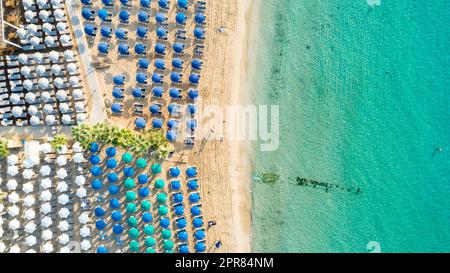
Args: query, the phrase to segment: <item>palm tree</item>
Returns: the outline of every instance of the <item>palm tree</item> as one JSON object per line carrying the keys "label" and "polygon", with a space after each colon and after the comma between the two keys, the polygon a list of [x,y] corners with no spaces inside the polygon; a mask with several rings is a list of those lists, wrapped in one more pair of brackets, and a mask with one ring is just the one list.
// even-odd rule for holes
{"label": "palm tree", "polygon": [[72,136],[74,140],[75,141],[80,143],[82,147],[87,148],[89,144],[92,139],[92,127],[86,124],[80,124],[80,125],[72,127]]}
{"label": "palm tree", "polygon": [[4,158],[8,156],[10,152],[7,146],[7,141],[3,139],[1,139],[0,142],[0,158]]}
{"label": "palm tree", "polygon": [[53,149],[57,150],[61,148],[66,145],[67,145],[68,141],[66,136],[61,134],[60,135],[56,135],[52,141],[50,143],[53,148]]}

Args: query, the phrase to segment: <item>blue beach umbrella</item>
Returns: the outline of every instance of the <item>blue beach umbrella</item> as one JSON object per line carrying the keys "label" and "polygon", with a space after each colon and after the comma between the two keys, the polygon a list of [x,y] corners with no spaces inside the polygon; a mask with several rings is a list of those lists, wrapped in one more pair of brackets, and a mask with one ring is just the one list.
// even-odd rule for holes
{"label": "blue beach umbrella", "polygon": [[161,106],[158,104],[153,104],[149,107],[149,111],[153,114],[159,114],[161,111]]}
{"label": "blue beach umbrella", "polygon": [[130,17],[130,13],[127,11],[124,10],[120,11],[119,15],[119,19],[124,22],[127,22],[128,21]]}
{"label": "blue beach umbrella", "polygon": [[162,23],[166,21],[166,18],[164,14],[160,12],[157,12],[155,16],[155,19],[157,23]]}
{"label": "blue beach umbrella", "polygon": [[144,45],[141,43],[137,43],[134,48],[136,54],[146,54],[146,49],[145,45]]}
{"label": "blue beach umbrella", "polygon": [[148,223],[152,221],[153,219],[152,215],[150,214],[152,213],[146,212],[142,214],[142,220],[144,223]]}
{"label": "blue beach umbrella", "polygon": [[197,216],[201,214],[201,210],[199,206],[195,206],[191,207],[190,211],[193,216]]}
{"label": "blue beach umbrella", "polygon": [[119,193],[120,189],[120,187],[116,185],[111,185],[108,187],[108,191],[110,195],[115,195]]}
{"label": "blue beach umbrella", "polygon": [[195,59],[193,61],[192,59],[191,66],[192,68],[198,70],[200,70],[202,66],[203,62],[201,60]]}
{"label": "blue beach umbrella", "polygon": [[148,28],[141,26],[139,26],[136,31],[137,36],[141,38],[145,38],[146,37],[148,32]]}
{"label": "blue beach umbrella", "polygon": [[185,10],[188,6],[188,0],[178,0],[178,6],[181,8],[185,8]]}
{"label": "blue beach umbrella", "polygon": [[84,28],[84,30],[87,35],[91,35],[92,36],[96,34],[96,29],[93,25],[89,24],[86,24]]}
{"label": "blue beach umbrella", "polygon": [[98,166],[93,166],[90,171],[92,172],[90,173],[94,176],[100,176],[102,173],[102,169]]}
{"label": "blue beach umbrella", "polygon": [[87,20],[88,20],[92,19],[92,15],[96,13],[92,10],[88,8],[82,8],[82,12],[81,13],[83,18]]}
{"label": "blue beach umbrella", "polygon": [[191,119],[187,121],[187,127],[192,130],[195,130],[197,128],[197,124],[196,120]]}
{"label": "blue beach umbrella", "polygon": [[116,167],[117,166],[117,162],[116,159],[112,158],[108,159],[108,160],[106,164],[107,168],[112,169]]}
{"label": "blue beach umbrella", "polygon": [[194,18],[196,23],[199,24],[203,24],[205,22],[206,18],[206,16],[202,13],[196,13],[195,17]]}
{"label": "blue beach umbrella", "polygon": [[170,220],[166,218],[161,218],[160,222],[160,226],[163,228],[168,228],[170,225]]}
{"label": "blue beach umbrella", "polygon": [[136,127],[142,129],[146,127],[146,122],[145,118],[140,117],[136,119],[135,123]]}
{"label": "blue beach umbrella", "polygon": [[159,0],[158,3],[160,8],[168,8],[168,0]]}
{"label": "blue beach umbrella", "polygon": [[94,214],[95,212],[96,217],[101,217],[105,215],[106,213],[106,212],[103,208],[98,206],[98,208],[97,206],[94,210]]}
{"label": "blue beach umbrella", "polygon": [[125,98],[124,97],[123,91],[122,89],[118,87],[114,87],[112,94],[114,98],[119,99]]}
{"label": "blue beach umbrella", "polygon": [[98,230],[103,230],[107,225],[105,221],[101,219],[102,220],[97,220],[95,225]]}
{"label": "blue beach umbrella", "polygon": [[181,188],[181,184],[179,180],[175,180],[170,183],[172,191],[173,190],[179,190]]}
{"label": "blue beach umbrella", "polygon": [[183,231],[179,232],[177,236],[179,240],[184,242],[188,240],[188,235],[186,231]]}
{"label": "blue beach umbrella", "polygon": [[96,165],[100,163],[101,161],[100,157],[96,154],[92,155],[90,157],[90,162],[92,165]]}
{"label": "blue beach umbrella", "polygon": [[123,171],[124,176],[129,177],[133,176],[135,172],[135,169],[132,167],[125,167]]}
{"label": "blue beach umbrella", "polygon": [[117,28],[115,32],[116,37],[119,39],[124,39],[126,36],[126,30],[123,28]]}
{"label": "blue beach umbrella", "polygon": [[108,11],[104,9],[100,9],[97,14],[98,14],[98,17],[103,21],[107,20],[109,16],[109,15]]}
{"label": "blue beach umbrella", "polygon": [[104,54],[108,53],[109,49],[109,45],[108,44],[104,42],[100,42],[98,45],[98,50],[99,52]]}
{"label": "blue beach umbrella", "polygon": [[155,46],[155,52],[158,54],[165,54],[166,46],[164,44],[158,43]]}
{"label": "blue beach umbrella", "polygon": [[177,13],[176,16],[176,23],[181,24],[185,24],[186,20],[186,15],[183,13]]}
{"label": "blue beach umbrella", "polygon": [[142,198],[148,197],[150,193],[149,189],[146,187],[139,189],[139,196]]}
{"label": "blue beach umbrella", "polygon": [[176,141],[177,137],[177,135],[175,131],[169,130],[168,132],[167,130],[166,137],[167,139],[172,142],[175,141]]}
{"label": "blue beach umbrella", "polygon": [[140,4],[142,8],[150,8],[150,5],[151,1],[149,0],[140,0]]}
{"label": "blue beach umbrella", "polygon": [[167,31],[166,29],[162,27],[159,27],[156,29],[156,33],[159,38],[165,37],[167,35]]}
{"label": "blue beach umbrella", "polygon": [[107,176],[108,181],[111,183],[116,183],[119,179],[118,175],[116,173],[112,172],[111,174],[110,172]]}
{"label": "blue beach umbrella", "polygon": [[108,147],[106,150],[106,155],[109,157],[113,157],[115,156],[117,152],[116,148],[112,147]]}
{"label": "blue beach umbrella", "polygon": [[99,246],[96,251],[96,253],[108,253],[108,249],[104,246]]}
{"label": "blue beach umbrella", "polygon": [[143,92],[141,88],[133,88],[132,90],[132,94],[134,98],[143,98],[144,96]]}
{"label": "blue beach umbrella", "polygon": [[129,53],[129,46],[127,44],[121,43],[120,45],[119,43],[118,49],[119,53],[123,55],[128,55]]}
{"label": "blue beach umbrella", "polygon": [[192,89],[191,88],[188,92],[188,95],[189,99],[194,100],[196,100],[197,99],[199,94],[198,95],[198,90]]}
{"label": "blue beach umbrella", "polygon": [[158,83],[158,84],[162,83],[162,78],[161,74],[155,73],[153,73],[152,78],[152,82],[154,83]]}
{"label": "blue beach umbrella", "polygon": [[199,228],[203,226],[203,222],[202,218],[198,217],[197,217],[193,219],[192,223],[194,227],[195,228]]}
{"label": "blue beach umbrella", "polygon": [[142,184],[146,184],[149,180],[149,177],[145,174],[140,174],[138,177],[138,183],[142,185]]}
{"label": "blue beach umbrella", "polygon": [[[181,97],[180,90],[175,88],[171,88],[169,91],[169,94],[171,98],[179,98]],[[176,77],[172,78],[176,80],[177,79]]]}
{"label": "blue beach umbrella", "polygon": [[200,200],[201,199],[199,194],[198,193],[194,193],[189,196],[189,201],[192,203],[198,203]]}
{"label": "blue beach umbrella", "polygon": [[122,107],[121,105],[117,103],[113,103],[111,106],[111,111],[114,113],[121,113],[122,111]]}
{"label": "blue beach umbrella", "polygon": [[169,119],[169,121],[167,123],[168,128],[171,129],[176,129],[178,127],[179,123],[177,120],[173,119]]}
{"label": "blue beach umbrella", "polygon": [[177,167],[172,167],[174,168],[170,168],[169,171],[169,175],[172,177],[177,177],[179,176],[181,172],[179,168]]}
{"label": "blue beach umbrella", "polygon": [[115,209],[120,208],[120,203],[118,199],[114,198],[112,198],[111,200],[110,198],[109,206],[110,208]]}
{"label": "blue beach umbrella", "polygon": [[173,45],[173,49],[175,53],[183,53],[183,52],[185,48],[185,44],[181,43],[174,43]]}
{"label": "blue beach umbrella", "polygon": [[193,73],[193,74],[190,75],[189,78],[190,83],[194,84],[198,84],[200,79],[200,75],[198,74]]}
{"label": "blue beach umbrella", "polygon": [[113,0],[102,0],[103,4],[107,6],[109,6],[113,5]]}
{"label": "blue beach umbrella", "polygon": [[102,36],[102,37],[106,38],[110,38],[111,37],[112,29],[111,27],[106,26],[102,26],[100,31]]}
{"label": "blue beach umbrella", "polygon": [[98,151],[99,150],[99,146],[98,143],[94,142],[93,142],[89,144],[89,149],[91,153],[94,153]]}
{"label": "blue beach umbrella", "polygon": [[206,246],[203,242],[199,242],[195,244],[195,247],[194,247],[197,252],[204,252],[206,248]]}
{"label": "blue beach umbrella", "polygon": [[125,81],[125,76],[120,74],[121,75],[116,75],[113,77],[113,81],[114,85],[124,85]]}
{"label": "blue beach umbrella", "polygon": [[186,171],[186,175],[189,177],[195,177],[197,174],[197,169],[194,167],[189,167]]}
{"label": "blue beach umbrella", "polygon": [[156,129],[161,129],[163,124],[163,120],[162,119],[156,118],[157,119],[153,119],[152,122],[152,127]]}
{"label": "blue beach umbrella", "polygon": [[164,70],[165,68],[165,61],[162,59],[156,59],[155,62],[155,68],[157,69]]}
{"label": "blue beach umbrella", "polygon": [[189,189],[190,190],[194,190],[198,189],[198,182],[196,180],[192,180],[188,182],[187,185]]}
{"label": "blue beach umbrella", "polygon": [[118,224],[117,224],[113,226],[113,232],[118,235],[122,233],[123,231],[124,230],[122,225]]}
{"label": "blue beach umbrella", "polygon": [[185,218],[180,218],[182,219],[178,219],[176,222],[176,226],[180,229],[182,229],[186,227],[187,225],[187,220],[186,222]]}
{"label": "blue beach umbrella", "polygon": [[122,218],[123,217],[121,212],[119,211],[115,211],[111,213],[111,218],[113,221],[117,221],[116,222],[121,220]]}
{"label": "blue beach umbrella", "polygon": [[129,0],[120,0],[120,1],[123,6],[127,6],[129,2]]}
{"label": "blue beach umbrella", "polygon": [[175,203],[179,203],[183,202],[183,195],[181,193],[177,193],[173,195],[173,202]]}
{"label": "blue beach umbrella", "polygon": [[156,97],[162,97],[163,93],[163,88],[159,86],[155,87],[152,90],[153,95]]}
{"label": "blue beach umbrella", "polygon": [[205,232],[202,230],[197,230],[196,232],[195,230],[194,237],[198,240],[203,240],[205,237]]}
{"label": "blue beach umbrella", "polygon": [[196,105],[192,104],[188,104],[187,109],[187,110],[189,114],[193,115],[197,112],[197,108]]}
{"label": "blue beach umbrella", "polygon": [[179,105],[175,104],[176,103],[172,103],[168,105],[167,109],[170,114],[173,114],[179,111]]}
{"label": "blue beach umbrella", "polygon": [[201,39],[204,38],[204,33],[205,33],[203,28],[197,27],[194,30],[194,35],[197,39]]}
{"label": "blue beach umbrella", "polygon": [[179,59],[180,58],[176,58],[172,60],[172,65],[174,68],[181,69],[183,68],[183,64],[184,64],[183,60]]}
{"label": "blue beach umbrella", "polygon": [[140,84],[145,84],[147,80],[147,75],[145,73],[139,72],[136,75],[136,81]]}
{"label": "blue beach umbrella", "polygon": [[139,11],[138,14],[138,20],[143,23],[144,23],[148,22],[149,18],[149,14],[147,12],[143,11]]}
{"label": "blue beach umbrella", "polygon": [[176,207],[175,205],[174,211],[177,216],[181,216],[184,215],[184,207],[181,205],[177,205]]}
{"label": "blue beach umbrella", "polygon": [[149,68],[149,64],[150,64],[149,60],[145,58],[140,58],[138,62],[139,68],[143,69],[147,69]]}
{"label": "blue beach umbrella", "polygon": [[184,253],[182,254],[189,253],[189,249],[187,245],[181,245],[179,248],[179,253]]}
{"label": "blue beach umbrella", "polygon": [[102,188],[102,184],[101,180],[97,179],[95,179],[91,182],[91,186],[94,190],[98,190]]}

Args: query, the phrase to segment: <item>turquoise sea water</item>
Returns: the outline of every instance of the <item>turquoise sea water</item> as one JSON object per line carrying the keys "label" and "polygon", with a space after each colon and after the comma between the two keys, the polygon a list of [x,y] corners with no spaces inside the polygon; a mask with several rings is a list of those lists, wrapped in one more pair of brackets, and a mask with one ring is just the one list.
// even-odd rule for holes
{"label": "turquoise sea water", "polygon": [[[382,252],[450,252],[450,11],[447,0],[382,0],[381,5],[371,9],[365,0],[344,1],[330,0],[267,0],[260,11],[260,25],[253,31],[251,49],[253,58],[250,68],[249,89],[257,90],[256,103],[279,104],[282,118],[280,148],[275,152],[258,152],[256,156],[256,172],[275,172],[281,176],[274,185],[253,183],[253,252],[369,252],[366,245],[372,241],[378,242]],[[361,187],[362,193],[358,195],[338,190],[327,193],[320,189],[295,185],[296,176],[339,185],[343,187]],[[435,152],[436,147],[443,147],[443,152]]]}

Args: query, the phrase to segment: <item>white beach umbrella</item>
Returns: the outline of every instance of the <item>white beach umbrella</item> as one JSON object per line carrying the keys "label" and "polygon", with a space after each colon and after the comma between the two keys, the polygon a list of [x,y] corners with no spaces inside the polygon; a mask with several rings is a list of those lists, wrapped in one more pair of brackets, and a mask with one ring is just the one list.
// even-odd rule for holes
{"label": "white beach umbrella", "polygon": [[41,124],[39,123],[41,123],[39,118],[36,116],[32,116],[29,121],[31,122],[29,123],[33,126],[37,126]]}
{"label": "white beach umbrella", "polygon": [[35,37],[31,37],[30,40],[30,44],[35,48],[39,46],[41,42],[41,39],[37,37],[33,36]]}
{"label": "white beach umbrella", "polygon": [[7,185],[6,185],[9,191],[12,191],[17,189],[18,185],[17,181],[14,179],[10,179],[7,183]]}
{"label": "white beach umbrella", "polygon": [[65,169],[59,168],[61,169],[58,169],[57,173],[57,177],[62,180],[64,180],[67,176],[68,175],[66,169]]}
{"label": "white beach umbrella", "polygon": [[21,107],[17,106],[16,106],[12,108],[11,112],[14,117],[20,117],[23,113],[23,109]]}
{"label": "white beach umbrella", "polygon": [[71,76],[69,79],[69,84],[72,86],[77,86],[79,83],[79,78],[76,76]]}
{"label": "white beach umbrella", "polygon": [[46,214],[50,213],[52,208],[51,207],[50,203],[45,203],[41,204],[40,208],[40,212],[45,215]]}
{"label": "white beach umbrella", "polygon": [[24,15],[26,20],[29,21],[33,21],[35,19],[36,15],[36,13],[30,10],[26,10],[28,11],[25,11]]}
{"label": "white beach umbrella", "polygon": [[54,11],[54,15],[57,20],[62,20],[65,16],[65,14],[63,10],[61,9],[55,9]]}
{"label": "white beach umbrella", "polygon": [[77,67],[75,63],[69,63],[66,68],[67,68],[67,71],[71,74],[73,74],[77,72]]}
{"label": "white beach umbrella", "polygon": [[82,163],[84,161],[84,157],[82,153],[77,153],[75,154],[74,154],[73,158],[72,158],[75,163]]}
{"label": "white beach umbrella", "polygon": [[17,245],[13,245],[10,249],[9,253],[20,253],[21,251],[20,247]]}
{"label": "white beach umbrella", "polygon": [[61,122],[62,120],[63,124],[68,125],[72,123],[72,120],[70,116],[68,115],[63,115],[61,119]]}
{"label": "white beach umbrella", "polygon": [[56,26],[57,30],[60,32],[64,32],[67,28],[67,24],[63,22],[58,22]]}
{"label": "white beach umbrella", "polygon": [[[1,202],[0,205],[0,213],[3,212],[4,206]],[[4,218],[0,217],[0,226],[1,226],[3,219]]]}
{"label": "white beach umbrella", "polygon": [[36,2],[41,9],[43,9],[47,7],[48,5],[48,0],[36,0]]}
{"label": "white beach umbrella", "polygon": [[26,29],[22,28],[18,28],[20,29],[17,29],[16,33],[19,38],[21,39],[25,39],[27,35],[27,33]]}
{"label": "white beach umbrella", "polygon": [[68,191],[68,187],[67,183],[63,181],[64,182],[59,182],[57,186],[57,191],[63,193],[61,192],[66,192]]}
{"label": "white beach umbrella", "polygon": [[34,189],[34,185],[30,182],[26,182],[28,183],[23,184],[22,188],[23,192],[25,192],[27,194],[31,193],[31,191],[32,193]]}
{"label": "white beach umbrella", "polygon": [[69,247],[65,246],[63,246],[62,248],[61,246],[59,253],[71,253],[71,251]]}
{"label": "white beach umbrella", "polygon": [[58,166],[65,166],[67,163],[67,159],[65,155],[60,155],[56,158],[56,162]]}
{"label": "white beach umbrella", "polygon": [[87,196],[87,192],[85,188],[79,188],[76,190],[76,194],[79,198],[83,198]]}
{"label": "white beach umbrella", "polygon": [[68,150],[67,146],[65,145],[63,145],[55,151],[59,154],[67,154]]}
{"label": "white beach umbrella", "polygon": [[[56,7],[61,5],[61,0],[52,0],[49,2],[53,5],[52,6]],[[57,9],[54,11],[59,10],[61,9]]]}
{"label": "white beach umbrella", "polygon": [[27,209],[24,213],[24,218],[29,221],[35,219],[35,211],[32,209]]}
{"label": "white beach umbrella", "polygon": [[27,207],[31,207],[35,204],[35,200],[34,196],[30,195],[28,195],[24,198],[23,203],[23,205]]}
{"label": "white beach umbrella", "polygon": [[50,115],[51,116],[46,116],[45,121],[46,124],[48,125],[52,125],[54,124],[56,120],[54,116]]}
{"label": "white beach umbrella", "polygon": [[91,235],[91,231],[90,230],[87,226],[83,226],[80,230],[80,236],[84,238],[85,238]]}
{"label": "white beach umbrella", "polygon": [[77,121],[78,123],[82,123],[86,121],[87,117],[85,113],[78,113],[76,117],[77,117]]}
{"label": "white beach umbrella", "polygon": [[75,108],[76,112],[83,112],[85,109],[85,104],[82,102],[76,102],[75,104]]}
{"label": "white beach umbrella", "polygon": [[37,35],[38,29],[37,25],[33,24],[30,24],[26,26],[26,29],[28,33],[29,34],[34,36]]}
{"label": "white beach umbrella", "polygon": [[40,196],[40,200],[46,202],[50,201],[52,196],[51,192],[48,190],[46,190],[42,192]]}
{"label": "white beach umbrella", "polygon": [[64,51],[64,57],[67,61],[71,61],[74,60],[74,56],[75,56],[74,52],[71,50],[68,50]]}
{"label": "white beach umbrella", "polygon": [[41,238],[45,241],[51,240],[53,237],[53,233],[50,229],[46,229],[42,232],[42,236]]}
{"label": "white beach umbrella", "polygon": [[58,203],[62,205],[67,205],[65,204],[69,203],[69,199],[68,195],[64,194],[63,194],[59,196],[58,199]]}
{"label": "white beach umbrella", "polygon": [[[32,168],[38,164],[39,164],[39,157],[35,156],[31,156],[27,158],[23,161],[23,167],[28,169],[31,168]],[[34,172],[33,170],[33,174],[34,176]],[[29,175],[29,173],[26,174]]]}
{"label": "white beach umbrella", "polygon": [[8,223],[8,228],[11,230],[16,230],[20,228],[20,222],[16,219],[15,218]]}
{"label": "white beach umbrella", "polygon": [[90,249],[91,248],[91,244],[88,240],[84,239],[86,240],[83,240],[80,244],[82,250],[86,251]]}
{"label": "white beach umbrella", "polygon": [[60,36],[60,41],[62,45],[69,45],[71,41],[70,41],[71,39],[69,35],[64,34]]}
{"label": "white beach umbrella", "polygon": [[68,235],[69,234],[63,233],[65,234],[61,234],[58,238],[60,244],[65,245],[68,243],[69,243],[70,239]]}
{"label": "white beach umbrella", "polygon": [[6,247],[4,243],[0,241],[0,253],[4,253],[4,252],[6,249]]}
{"label": "white beach umbrella", "polygon": [[43,111],[44,113],[48,115],[53,113],[54,110],[52,106],[48,104],[46,104],[45,106],[44,104]]}
{"label": "white beach umbrella", "polygon": [[53,25],[49,23],[44,23],[42,26],[43,31],[47,34],[50,34],[51,33],[53,29]]}
{"label": "white beach umbrella", "polygon": [[55,44],[55,38],[52,36],[46,36],[44,40],[45,44],[50,47],[50,46],[54,46]]}
{"label": "white beach umbrella", "polygon": [[76,176],[75,180],[75,184],[79,186],[80,187],[84,185],[86,181],[85,177],[81,175],[77,175],[79,176]]}
{"label": "white beach umbrella", "polygon": [[[38,114],[38,109],[35,105],[31,105],[30,107],[29,105],[28,112],[29,114],[34,116]],[[24,98],[27,100],[27,97]]]}
{"label": "white beach umbrella", "polygon": [[68,100],[67,99],[67,92],[63,90],[58,90],[55,95],[56,95],[56,98],[60,101]]}
{"label": "white beach umbrella", "polygon": [[9,99],[11,104],[13,104],[14,105],[19,103],[21,99],[19,95],[15,93],[11,95]]}
{"label": "white beach umbrella", "polygon": [[47,10],[41,10],[39,13],[39,18],[46,22],[47,21],[48,21],[50,14]]}
{"label": "white beach umbrella", "polygon": [[7,173],[8,175],[13,177],[17,175],[19,171],[17,166],[8,166],[7,171]]}
{"label": "white beach umbrella", "polygon": [[64,221],[59,222],[58,227],[59,230],[63,232],[66,231],[68,231],[69,227],[69,226],[68,222],[64,220]]}
{"label": "white beach umbrella", "polygon": [[79,217],[78,219],[81,224],[87,224],[89,220],[89,217],[87,213],[85,212],[83,212]]}
{"label": "white beach umbrella", "polygon": [[17,155],[15,154],[11,154],[7,157],[7,161],[8,165],[16,165],[18,163],[19,159]]}
{"label": "white beach umbrella", "polygon": [[41,221],[41,226],[45,227],[46,228],[50,227],[51,226],[53,222],[51,218],[48,216],[46,216],[42,218]]}
{"label": "white beach umbrella", "polygon": [[18,216],[20,212],[20,211],[19,207],[18,207],[14,205],[14,206],[8,208],[8,212],[9,216],[14,217]]}
{"label": "white beach umbrella", "polygon": [[53,64],[55,65],[52,65],[51,70],[51,72],[55,75],[60,75],[62,70],[61,66],[57,64]]}
{"label": "white beach umbrella", "polygon": [[28,55],[24,53],[22,53],[18,55],[17,60],[18,58],[19,63],[23,64],[27,64],[28,60]]}
{"label": "white beach umbrella", "polygon": [[40,187],[45,190],[49,189],[52,185],[52,182],[50,178],[45,178],[43,179],[42,179],[40,183]]}
{"label": "white beach umbrella", "polygon": [[22,175],[24,179],[28,179],[28,180],[32,178],[34,175],[35,174],[33,170],[31,169],[25,169],[22,173]]}
{"label": "white beach umbrella", "polygon": [[64,219],[68,218],[69,214],[70,216],[70,211],[66,208],[61,208],[58,213],[59,216]]}
{"label": "white beach umbrella", "polygon": [[44,91],[43,93],[42,91],[40,98],[43,102],[47,103],[51,98],[51,96],[49,92],[48,91]]}
{"label": "white beach umbrella", "polygon": [[26,236],[25,243],[30,247],[31,247],[35,245],[36,245],[37,241],[35,236],[31,235],[27,237]]}
{"label": "white beach umbrella", "polygon": [[49,87],[49,80],[46,78],[40,78],[38,81],[38,85],[40,89],[48,89]]}
{"label": "white beach umbrella", "polygon": [[42,252],[46,253],[50,253],[54,251],[54,249],[52,243],[49,242],[45,243],[42,247]]}
{"label": "white beach umbrella", "polygon": [[25,253],[36,253],[36,250],[32,249],[28,249]]}
{"label": "white beach umbrella", "polygon": [[32,8],[34,4],[34,1],[30,0],[22,0],[22,3],[25,9],[27,10]]}
{"label": "white beach umbrella", "polygon": [[27,79],[23,81],[22,85],[25,90],[30,91],[33,89],[33,82],[31,80]]}
{"label": "white beach umbrella", "polygon": [[40,147],[40,151],[45,154],[51,153],[53,149],[52,148],[51,144],[49,143],[43,143],[45,144],[41,144]]}
{"label": "white beach umbrella", "polygon": [[8,202],[14,204],[18,203],[20,199],[18,194],[14,192],[10,194],[9,194],[8,198]]}
{"label": "white beach umbrella", "polygon": [[72,94],[74,98],[74,99],[78,100],[83,98],[84,97],[83,92],[81,89],[75,89]]}
{"label": "white beach umbrella", "polygon": [[47,165],[43,165],[42,167],[41,165],[40,171],[39,171],[42,176],[49,176],[51,172],[51,168]]}
{"label": "white beach umbrella", "polygon": [[31,234],[35,232],[36,230],[36,224],[34,222],[30,222],[26,224],[24,228],[24,231],[29,234]]}
{"label": "white beach umbrella", "polygon": [[80,142],[74,142],[74,144],[72,146],[73,151],[76,153],[82,153],[83,151],[83,149]]}
{"label": "white beach umbrella", "polygon": [[54,83],[55,87],[59,89],[64,88],[65,85],[63,79],[59,78],[56,78],[53,83]]}
{"label": "white beach umbrella", "polygon": [[41,52],[36,52],[35,54],[34,52],[33,59],[34,59],[36,63],[43,63],[44,56],[43,55]]}
{"label": "white beach umbrella", "polygon": [[[1,226],[0,224],[0,238],[3,237],[4,233],[4,231],[2,227]],[[0,254],[2,252],[0,249]]]}
{"label": "white beach umbrella", "polygon": [[50,51],[48,57],[49,55],[49,60],[54,63],[60,62],[59,61],[59,53],[55,51]]}
{"label": "white beach umbrella", "polygon": [[31,72],[31,68],[27,66],[23,66],[20,70],[21,75],[22,75],[27,78],[30,76]]}
{"label": "white beach umbrella", "polygon": [[45,76],[46,72],[46,68],[42,65],[38,65],[37,67],[36,65],[36,72],[38,76]]}

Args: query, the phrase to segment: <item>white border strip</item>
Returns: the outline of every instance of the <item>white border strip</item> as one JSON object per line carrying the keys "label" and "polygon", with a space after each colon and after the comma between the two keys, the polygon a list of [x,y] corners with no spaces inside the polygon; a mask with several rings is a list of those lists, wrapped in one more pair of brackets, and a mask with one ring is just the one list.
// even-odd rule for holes
{"label": "white border strip", "polygon": [[16,29],[16,30],[20,29],[18,27],[13,25],[9,23],[4,21],[4,13],[3,4],[3,0],[0,0],[0,13],[1,19],[0,17],[1,23],[1,30],[2,34],[1,37],[2,41],[6,43],[21,49],[23,47],[10,41],[6,39],[5,38],[5,31],[4,33],[5,28],[5,24]]}

